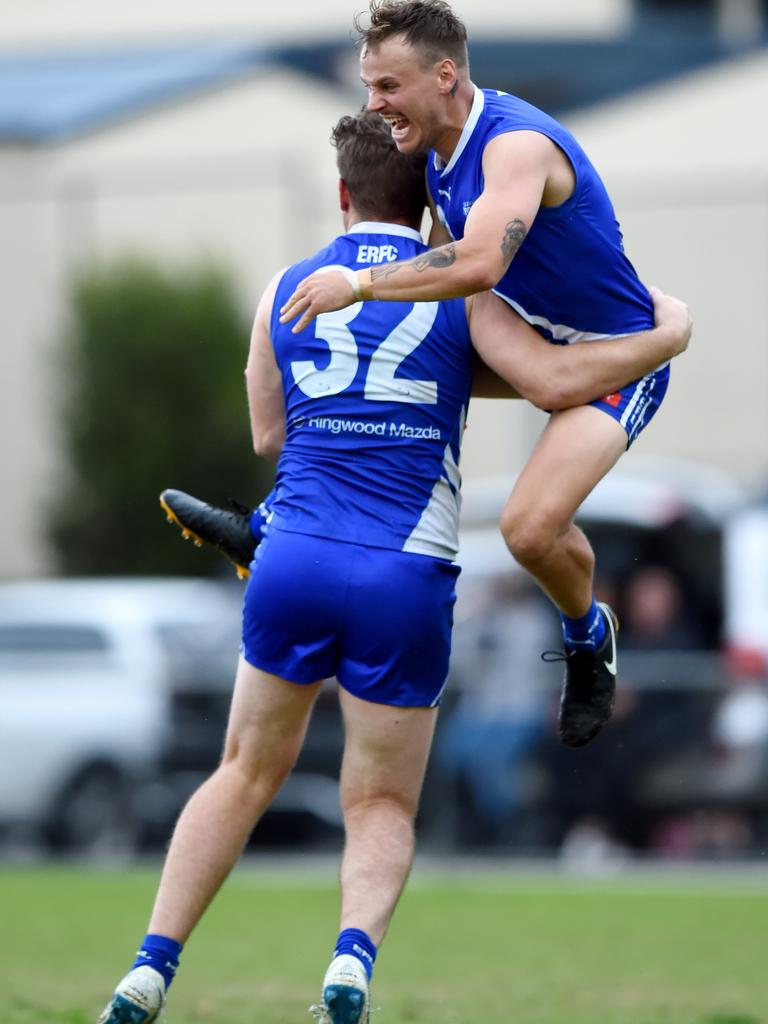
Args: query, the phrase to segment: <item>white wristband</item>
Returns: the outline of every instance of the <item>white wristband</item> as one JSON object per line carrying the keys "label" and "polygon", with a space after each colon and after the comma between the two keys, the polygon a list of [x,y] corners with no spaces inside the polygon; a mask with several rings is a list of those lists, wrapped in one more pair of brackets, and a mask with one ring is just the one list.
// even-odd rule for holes
{"label": "white wristband", "polygon": [[362,301],[362,298],[359,281],[356,272],[347,267],[341,267],[339,268],[352,288],[355,301]]}

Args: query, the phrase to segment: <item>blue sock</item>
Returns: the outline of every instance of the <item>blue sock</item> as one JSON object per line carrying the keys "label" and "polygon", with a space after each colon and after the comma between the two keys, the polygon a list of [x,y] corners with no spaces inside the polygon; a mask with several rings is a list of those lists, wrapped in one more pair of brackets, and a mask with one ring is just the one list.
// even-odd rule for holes
{"label": "blue sock", "polygon": [[596,649],[605,637],[606,627],[604,616],[593,598],[590,608],[586,614],[579,618],[573,619],[561,614],[565,644],[569,649]]}
{"label": "blue sock", "polygon": [[339,934],[334,952],[334,957],[344,954],[352,955],[359,959],[365,968],[368,979],[370,982],[377,953],[377,947],[364,931],[353,928],[343,929]]}
{"label": "blue sock", "polygon": [[156,934],[147,934],[141,945],[131,969],[141,966],[149,966],[159,972],[165,980],[166,989],[170,986],[179,964],[179,957],[183,948],[182,944],[170,938]]}

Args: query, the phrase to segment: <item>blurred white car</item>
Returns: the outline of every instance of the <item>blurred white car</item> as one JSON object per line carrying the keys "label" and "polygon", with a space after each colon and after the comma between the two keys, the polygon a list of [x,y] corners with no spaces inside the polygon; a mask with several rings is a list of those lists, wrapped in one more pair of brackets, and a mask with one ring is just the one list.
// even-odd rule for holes
{"label": "blurred white car", "polygon": [[749,505],[729,519],[724,536],[724,552],[726,609],[725,634],[733,670],[742,677],[768,678],[768,503]]}
{"label": "blurred white car", "polygon": [[0,828],[31,838],[43,836],[57,848],[94,852],[130,849],[137,832],[136,794],[142,784],[153,779],[169,728],[175,691],[181,686],[231,687],[238,650],[241,592],[210,581],[183,579],[67,579],[0,583]]}

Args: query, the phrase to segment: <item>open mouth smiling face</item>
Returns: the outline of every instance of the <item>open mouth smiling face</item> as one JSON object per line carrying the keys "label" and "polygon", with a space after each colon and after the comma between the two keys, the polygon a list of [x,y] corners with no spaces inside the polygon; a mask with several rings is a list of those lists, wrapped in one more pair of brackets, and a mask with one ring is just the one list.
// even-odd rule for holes
{"label": "open mouth smiling face", "polygon": [[388,124],[391,131],[392,137],[396,143],[405,140],[408,134],[411,124],[408,119],[399,114],[380,114]]}
{"label": "open mouth smiling face", "polygon": [[409,45],[397,39],[385,41],[374,49],[367,48],[362,51],[360,59],[361,80],[368,91],[368,109],[381,115],[389,126],[394,141],[399,149],[405,148],[408,152],[426,148],[428,141],[425,125],[429,123],[429,92],[434,86],[434,78],[420,66],[417,56]]}

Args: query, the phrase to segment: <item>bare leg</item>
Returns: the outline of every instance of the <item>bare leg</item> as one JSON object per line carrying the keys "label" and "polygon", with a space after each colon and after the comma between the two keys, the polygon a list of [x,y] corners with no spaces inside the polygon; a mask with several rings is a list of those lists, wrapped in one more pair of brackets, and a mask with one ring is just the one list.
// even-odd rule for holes
{"label": "bare leg", "polygon": [[242,657],[239,663],[222,762],[218,769],[191,797],[178,820],[168,852],[148,930],[184,943],[236,862],[254,826],[290,772],[300,749],[320,682],[302,687],[252,667]]}
{"label": "bare leg", "polygon": [[414,852],[414,822],[436,720],[437,708],[399,708],[365,702],[340,689],[346,732],[345,748],[341,774],[341,794],[346,832],[346,842],[341,869],[341,929],[354,927],[364,930],[377,946],[383,939],[409,872]]}
{"label": "bare leg", "polygon": [[536,580],[563,614],[575,619],[586,614],[591,604],[594,572],[594,554],[585,534],[571,522],[580,504],[618,460],[626,448],[627,436],[623,428],[603,412],[588,405],[552,414],[502,513],[501,526],[507,545],[516,559]]}

